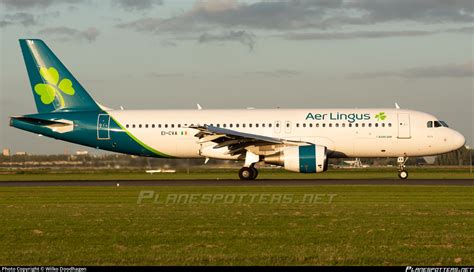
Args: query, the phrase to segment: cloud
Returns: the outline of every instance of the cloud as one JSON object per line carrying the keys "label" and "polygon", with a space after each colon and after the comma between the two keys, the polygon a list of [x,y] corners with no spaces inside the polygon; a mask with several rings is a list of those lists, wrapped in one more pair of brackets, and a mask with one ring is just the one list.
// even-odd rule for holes
{"label": "cloud", "polygon": [[412,21],[432,23],[447,22],[472,22],[473,19],[474,7],[471,0],[432,0],[428,1],[424,0],[359,0],[355,1],[348,1],[345,7],[354,9],[364,12],[363,18],[369,22],[406,21]]}
{"label": "cloud", "polygon": [[231,31],[223,33],[217,34],[213,34],[205,33],[199,36],[198,42],[201,43],[224,42],[238,42],[248,47],[251,52],[254,48],[255,42],[255,38],[256,36],[252,33],[242,30],[238,31]]}
{"label": "cloud", "polygon": [[148,74],[148,77],[155,78],[173,77],[182,77],[185,75],[182,73],[152,73]]}
{"label": "cloud", "polygon": [[301,71],[284,69],[277,69],[279,70],[263,71],[259,71],[247,72],[244,74],[251,75],[255,75],[267,77],[280,77],[278,78],[285,77],[291,77],[296,76],[301,74]]}
{"label": "cloud", "polygon": [[164,47],[177,47],[178,45],[177,43],[171,40],[164,40],[159,43]]}
{"label": "cloud", "polygon": [[462,23],[474,21],[474,12],[471,0],[453,0],[449,1],[443,0],[359,0],[355,1],[331,0],[316,0],[268,1],[252,3],[241,3],[230,0],[211,0],[209,1],[197,1],[190,10],[174,17],[166,18],[145,18],[118,25],[120,27],[133,29],[139,31],[147,31],[155,33],[170,32],[190,32],[201,29],[214,29],[218,27],[229,29],[239,27],[248,29],[281,30],[326,29],[339,26],[362,25],[370,25],[381,23],[399,21],[410,21],[424,23],[455,22]]}
{"label": "cloud", "polygon": [[406,69],[398,71],[383,71],[363,73],[357,73],[349,75],[349,78],[361,79],[370,78],[392,77],[411,78],[436,78],[447,77],[451,78],[470,77],[474,77],[474,62],[472,61],[462,64],[450,64],[437,66],[419,67]]}
{"label": "cloud", "polygon": [[0,0],[0,6],[4,6],[8,8],[18,9],[20,10],[32,8],[45,8],[58,4],[74,4],[84,2],[83,0]]}
{"label": "cloud", "polygon": [[328,40],[345,39],[368,38],[375,38],[398,37],[406,37],[421,36],[430,35],[435,32],[429,31],[406,31],[366,31],[344,32],[330,32],[308,33],[294,33],[286,34],[284,37],[289,40]]}
{"label": "cloud", "polygon": [[342,32],[310,32],[290,33],[282,35],[285,39],[290,40],[333,40],[352,39],[365,38],[363,39],[378,38],[401,37],[411,37],[432,35],[442,33],[466,33],[470,34],[474,32],[474,27],[461,27],[459,28],[455,28],[443,29],[434,31],[418,30],[411,30],[389,31],[364,31]]}
{"label": "cloud", "polygon": [[154,6],[161,5],[163,4],[163,0],[112,0],[112,4],[121,8],[128,11],[141,11],[148,10],[154,7]]}
{"label": "cloud", "polygon": [[61,40],[85,40],[89,42],[94,42],[100,33],[96,27],[90,27],[82,31],[77,29],[66,27],[51,27],[49,28],[45,28],[39,31],[38,34],[43,35],[53,36]]}
{"label": "cloud", "polygon": [[17,12],[19,13],[9,14],[5,15],[0,21],[0,27],[3,27],[11,25],[15,25],[19,24],[25,26],[37,25],[37,22],[34,16],[34,15],[28,13],[22,12]]}

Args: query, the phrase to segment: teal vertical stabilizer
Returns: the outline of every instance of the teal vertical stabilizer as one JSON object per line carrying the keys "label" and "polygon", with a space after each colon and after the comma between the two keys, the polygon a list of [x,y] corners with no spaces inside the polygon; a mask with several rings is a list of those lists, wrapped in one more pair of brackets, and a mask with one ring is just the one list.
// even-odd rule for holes
{"label": "teal vertical stabilizer", "polygon": [[98,105],[75,78],[42,40],[36,39],[20,39],[20,44],[37,108],[39,113],[45,113],[57,111],[86,111],[101,110]]}

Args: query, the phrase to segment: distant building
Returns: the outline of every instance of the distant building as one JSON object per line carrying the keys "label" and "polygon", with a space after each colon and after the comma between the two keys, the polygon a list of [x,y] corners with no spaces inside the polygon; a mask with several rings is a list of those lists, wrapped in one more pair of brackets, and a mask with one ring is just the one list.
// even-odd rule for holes
{"label": "distant building", "polygon": [[76,155],[87,155],[90,153],[87,151],[76,151]]}
{"label": "distant building", "polygon": [[2,155],[5,156],[10,156],[10,149],[4,148],[6,149],[3,149]]}
{"label": "distant building", "polygon": [[15,155],[19,156],[23,156],[27,155],[27,152],[19,151],[20,152],[16,152]]}

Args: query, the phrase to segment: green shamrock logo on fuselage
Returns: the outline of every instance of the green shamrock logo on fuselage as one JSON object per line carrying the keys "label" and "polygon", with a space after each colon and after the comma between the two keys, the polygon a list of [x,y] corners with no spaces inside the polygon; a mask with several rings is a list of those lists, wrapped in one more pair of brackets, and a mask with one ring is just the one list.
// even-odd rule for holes
{"label": "green shamrock logo on fuselage", "polygon": [[72,83],[70,79],[65,78],[60,81],[58,80],[60,79],[58,71],[53,67],[45,68],[47,67],[41,67],[39,72],[41,76],[47,83],[40,83],[36,84],[34,88],[35,92],[39,95],[43,104],[51,104],[55,100],[56,96],[59,98],[60,107],[64,107],[65,105],[63,96],[61,92],[71,96],[75,94],[75,90],[72,86]]}
{"label": "green shamrock logo on fuselage", "polygon": [[376,113],[375,117],[378,121],[382,121],[386,119],[387,115],[386,117],[385,112],[381,112],[377,114]]}

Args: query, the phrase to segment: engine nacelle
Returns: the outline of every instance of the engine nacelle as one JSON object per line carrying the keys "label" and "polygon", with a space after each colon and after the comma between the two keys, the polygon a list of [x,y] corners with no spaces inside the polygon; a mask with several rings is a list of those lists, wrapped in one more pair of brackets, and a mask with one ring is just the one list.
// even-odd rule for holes
{"label": "engine nacelle", "polygon": [[270,155],[265,157],[264,161],[270,164],[283,166],[287,170],[296,172],[307,173],[314,173],[323,172],[327,170],[328,164],[327,154],[327,149],[325,146],[313,145],[308,145],[304,146],[299,146],[289,147],[284,149],[280,152],[276,154]]}

